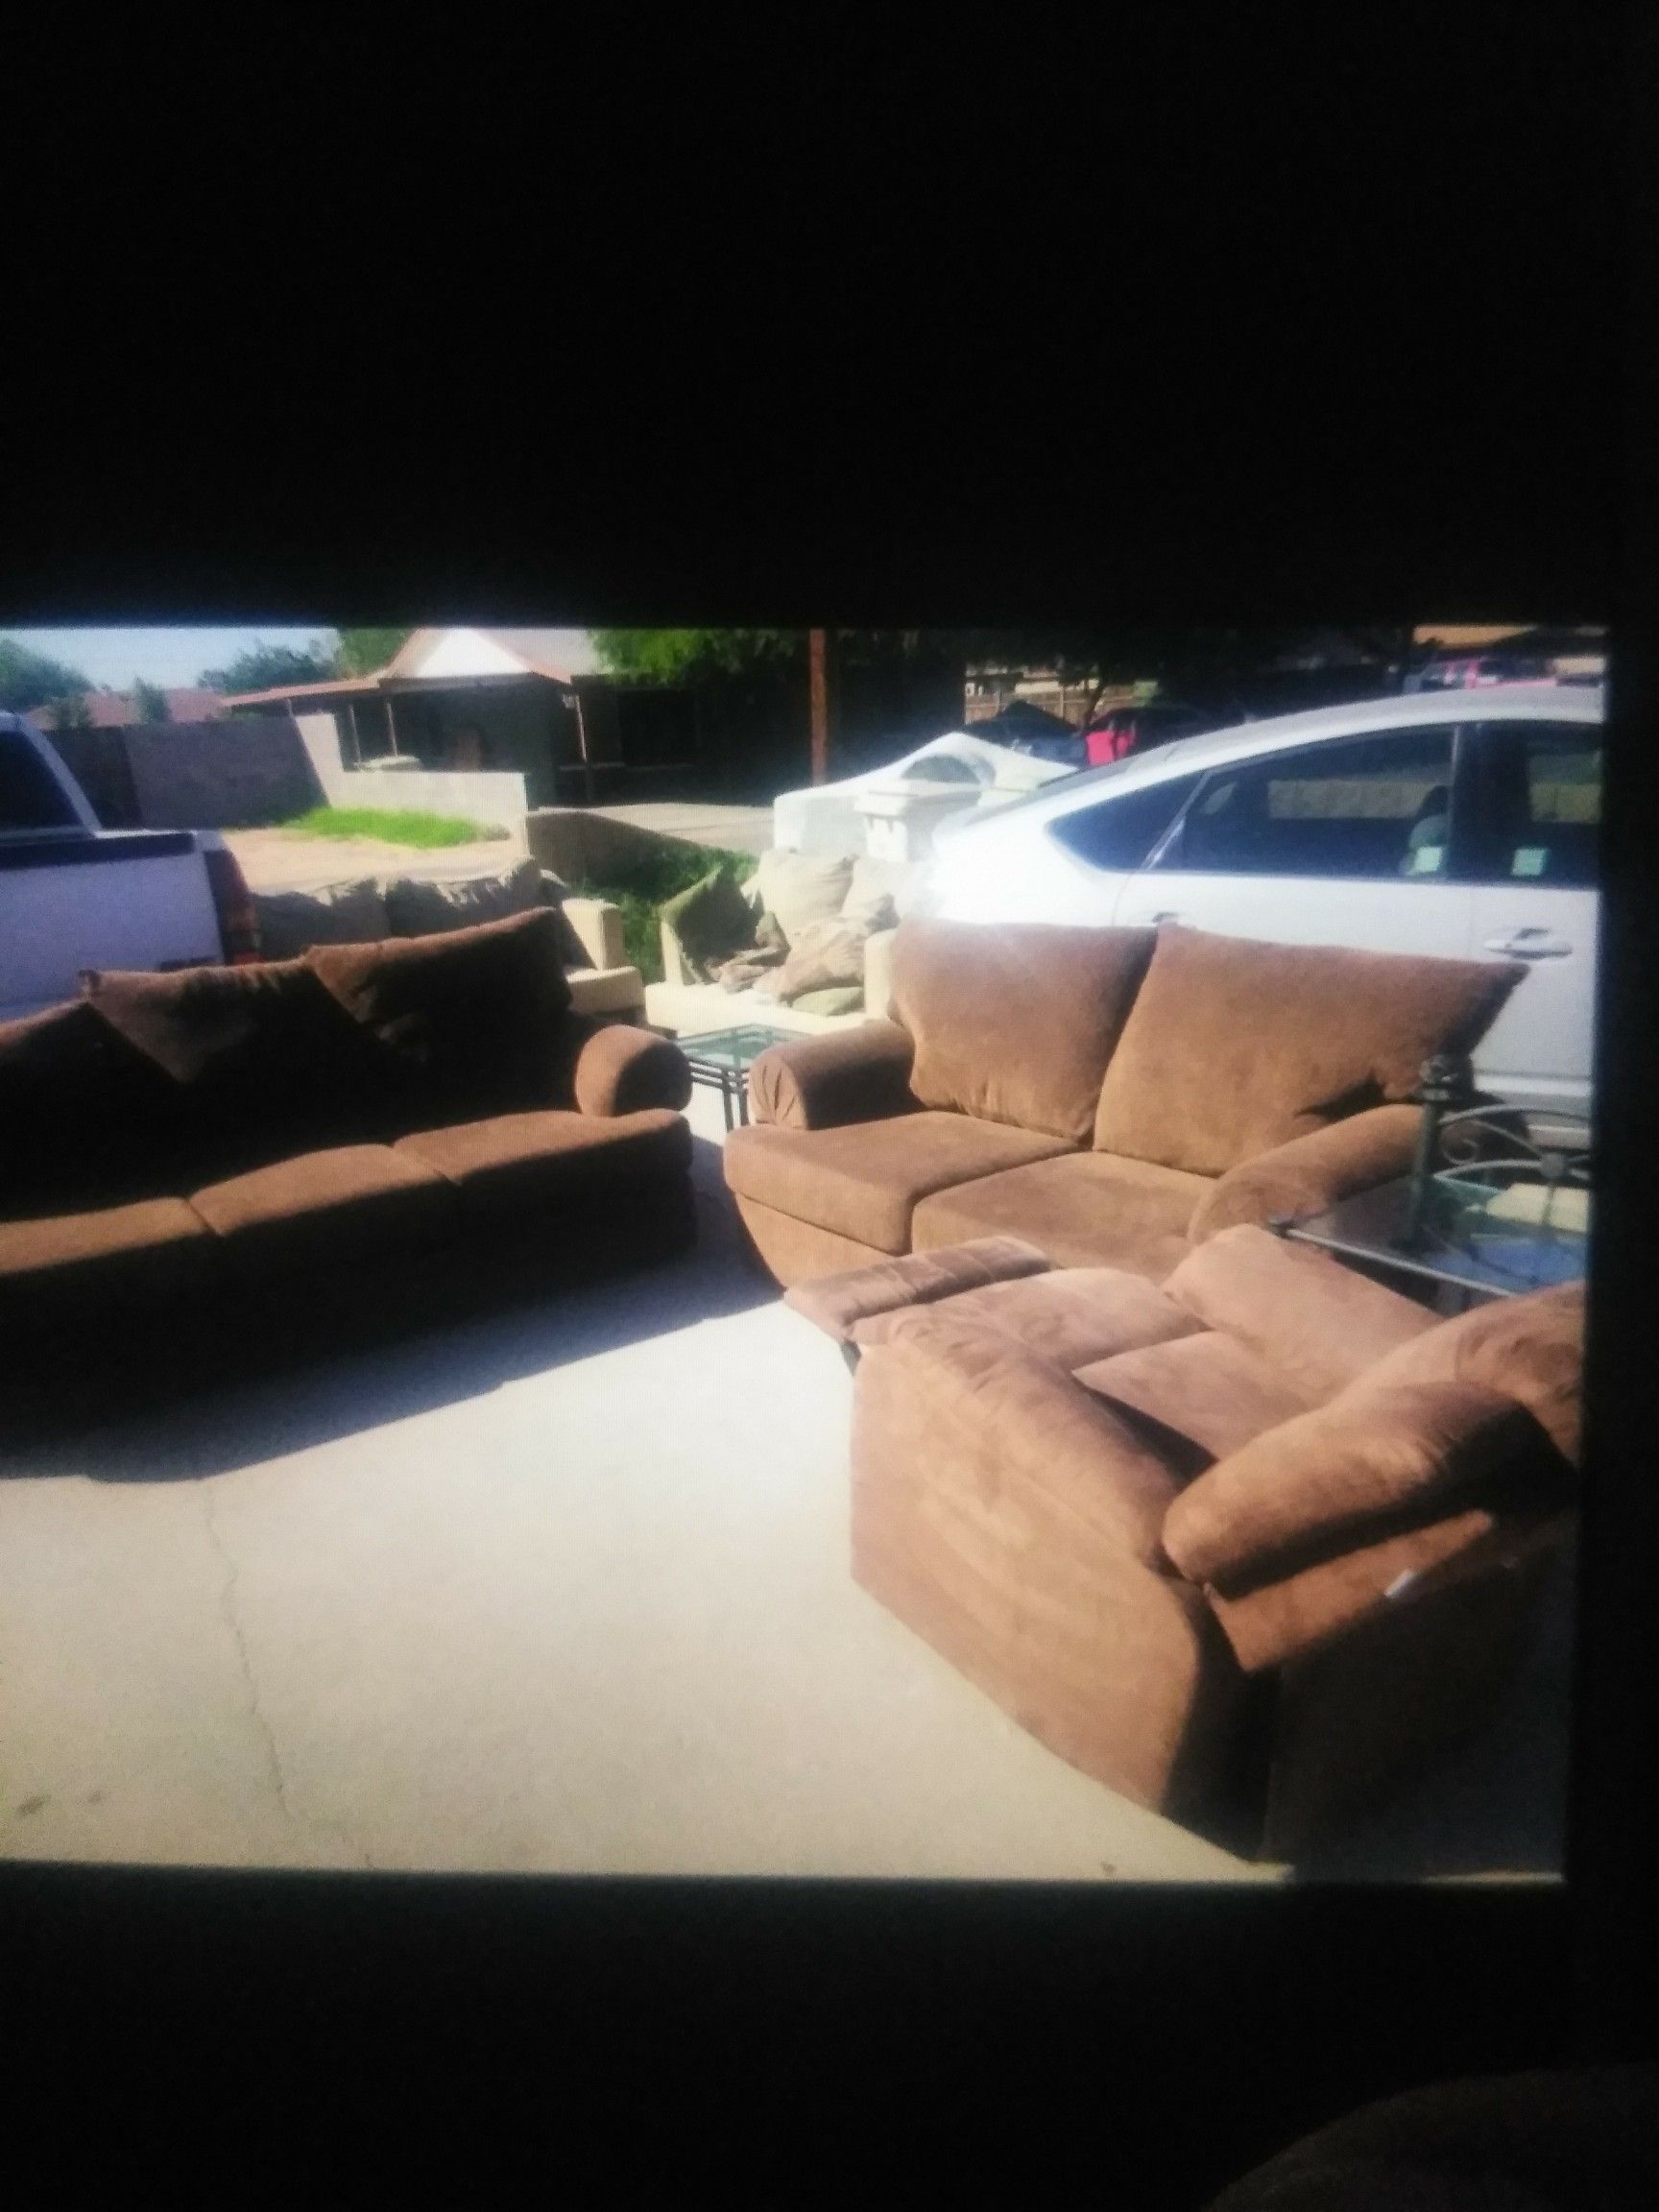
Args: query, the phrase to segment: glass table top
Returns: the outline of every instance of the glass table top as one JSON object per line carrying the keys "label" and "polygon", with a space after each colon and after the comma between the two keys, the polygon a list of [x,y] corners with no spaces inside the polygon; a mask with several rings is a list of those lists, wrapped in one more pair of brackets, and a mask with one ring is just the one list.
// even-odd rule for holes
{"label": "glass table top", "polygon": [[1320,1214],[1276,1222],[1283,1234],[1353,1258],[1381,1262],[1439,1282],[1488,1294],[1515,1295],[1585,1277],[1588,1268],[1589,1205],[1563,1211],[1566,1218],[1534,1220],[1492,1203],[1493,1191],[1471,1197],[1467,1186],[1433,1184],[1415,1235],[1410,1234],[1410,1179],[1404,1178],[1354,1195]]}
{"label": "glass table top", "polygon": [[747,1023],[723,1030],[678,1036],[675,1041],[687,1058],[741,1070],[747,1069],[761,1053],[775,1045],[797,1041],[802,1033],[760,1024]]}

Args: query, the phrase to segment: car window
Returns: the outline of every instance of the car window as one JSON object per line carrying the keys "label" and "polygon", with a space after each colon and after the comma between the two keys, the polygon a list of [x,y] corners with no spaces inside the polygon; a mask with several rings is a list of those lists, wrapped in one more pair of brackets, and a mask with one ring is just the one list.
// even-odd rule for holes
{"label": "car window", "polygon": [[1391,732],[1269,757],[1212,772],[1182,820],[1178,834],[1160,855],[1159,866],[1205,873],[1349,878],[1434,879],[1447,874],[1452,789],[1452,732]]}
{"label": "car window", "polygon": [[50,830],[79,827],[79,818],[63,790],[29,739],[19,732],[0,732],[0,832],[11,830]]}
{"label": "car window", "polygon": [[1141,867],[1200,781],[1197,776],[1175,777],[1116,794],[1094,805],[1067,813],[1048,825],[1052,835],[1079,857],[1101,870],[1130,871]]}
{"label": "car window", "polygon": [[1601,810],[1603,735],[1599,726],[1488,724],[1480,734],[1490,769],[1485,780],[1486,801],[1474,864],[1477,879],[1488,882],[1536,882],[1555,888],[1586,888],[1596,884]]}
{"label": "car window", "polygon": [[907,780],[950,784],[974,783],[985,780],[985,770],[950,755],[933,755],[915,761],[903,773]]}

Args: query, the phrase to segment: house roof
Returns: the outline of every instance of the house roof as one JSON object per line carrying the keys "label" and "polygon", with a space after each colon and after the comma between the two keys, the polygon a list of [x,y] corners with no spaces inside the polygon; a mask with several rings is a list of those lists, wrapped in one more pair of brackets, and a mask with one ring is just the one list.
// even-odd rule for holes
{"label": "house roof", "polygon": [[[198,686],[164,687],[169,718],[173,723],[191,723],[223,718],[227,704],[217,692]],[[90,726],[97,729],[119,729],[139,725],[143,719],[132,696],[105,691],[88,691],[83,695]],[[34,710],[36,714],[50,708],[52,702],[45,702]]]}
{"label": "house roof", "polygon": [[428,626],[416,631],[381,673],[385,677],[407,679],[462,678],[532,674],[567,685],[576,675],[595,672],[599,665],[586,632],[580,630],[462,626]]}

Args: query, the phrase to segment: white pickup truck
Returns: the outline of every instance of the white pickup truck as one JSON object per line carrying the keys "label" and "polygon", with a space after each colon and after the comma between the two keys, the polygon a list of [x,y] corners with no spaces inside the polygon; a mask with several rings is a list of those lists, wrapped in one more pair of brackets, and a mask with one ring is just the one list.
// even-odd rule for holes
{"label": "white pickup truck", "polygon": [[218,832],[198,830],[106,830],[51,744],[22,716],[0,712],[0,1022],[76,997],[82,969],[168,970],[206,963],[241,963],[256,956],[257,935],[253,908],[240,868]]}

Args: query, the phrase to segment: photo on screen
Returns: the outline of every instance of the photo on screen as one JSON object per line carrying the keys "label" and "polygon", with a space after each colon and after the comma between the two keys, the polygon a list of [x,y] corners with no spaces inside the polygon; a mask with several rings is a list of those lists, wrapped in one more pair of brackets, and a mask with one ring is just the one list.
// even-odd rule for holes
{"label": "photo on screen", "polygon": [[0,637],[0,1856],[16,1861],[273,1869],[1214,1885],[1561,1880],[1570,1751],[1607,631],[1598,626],[1421,621],[1346,628],[923,631],[411,627],[17,629]]}

